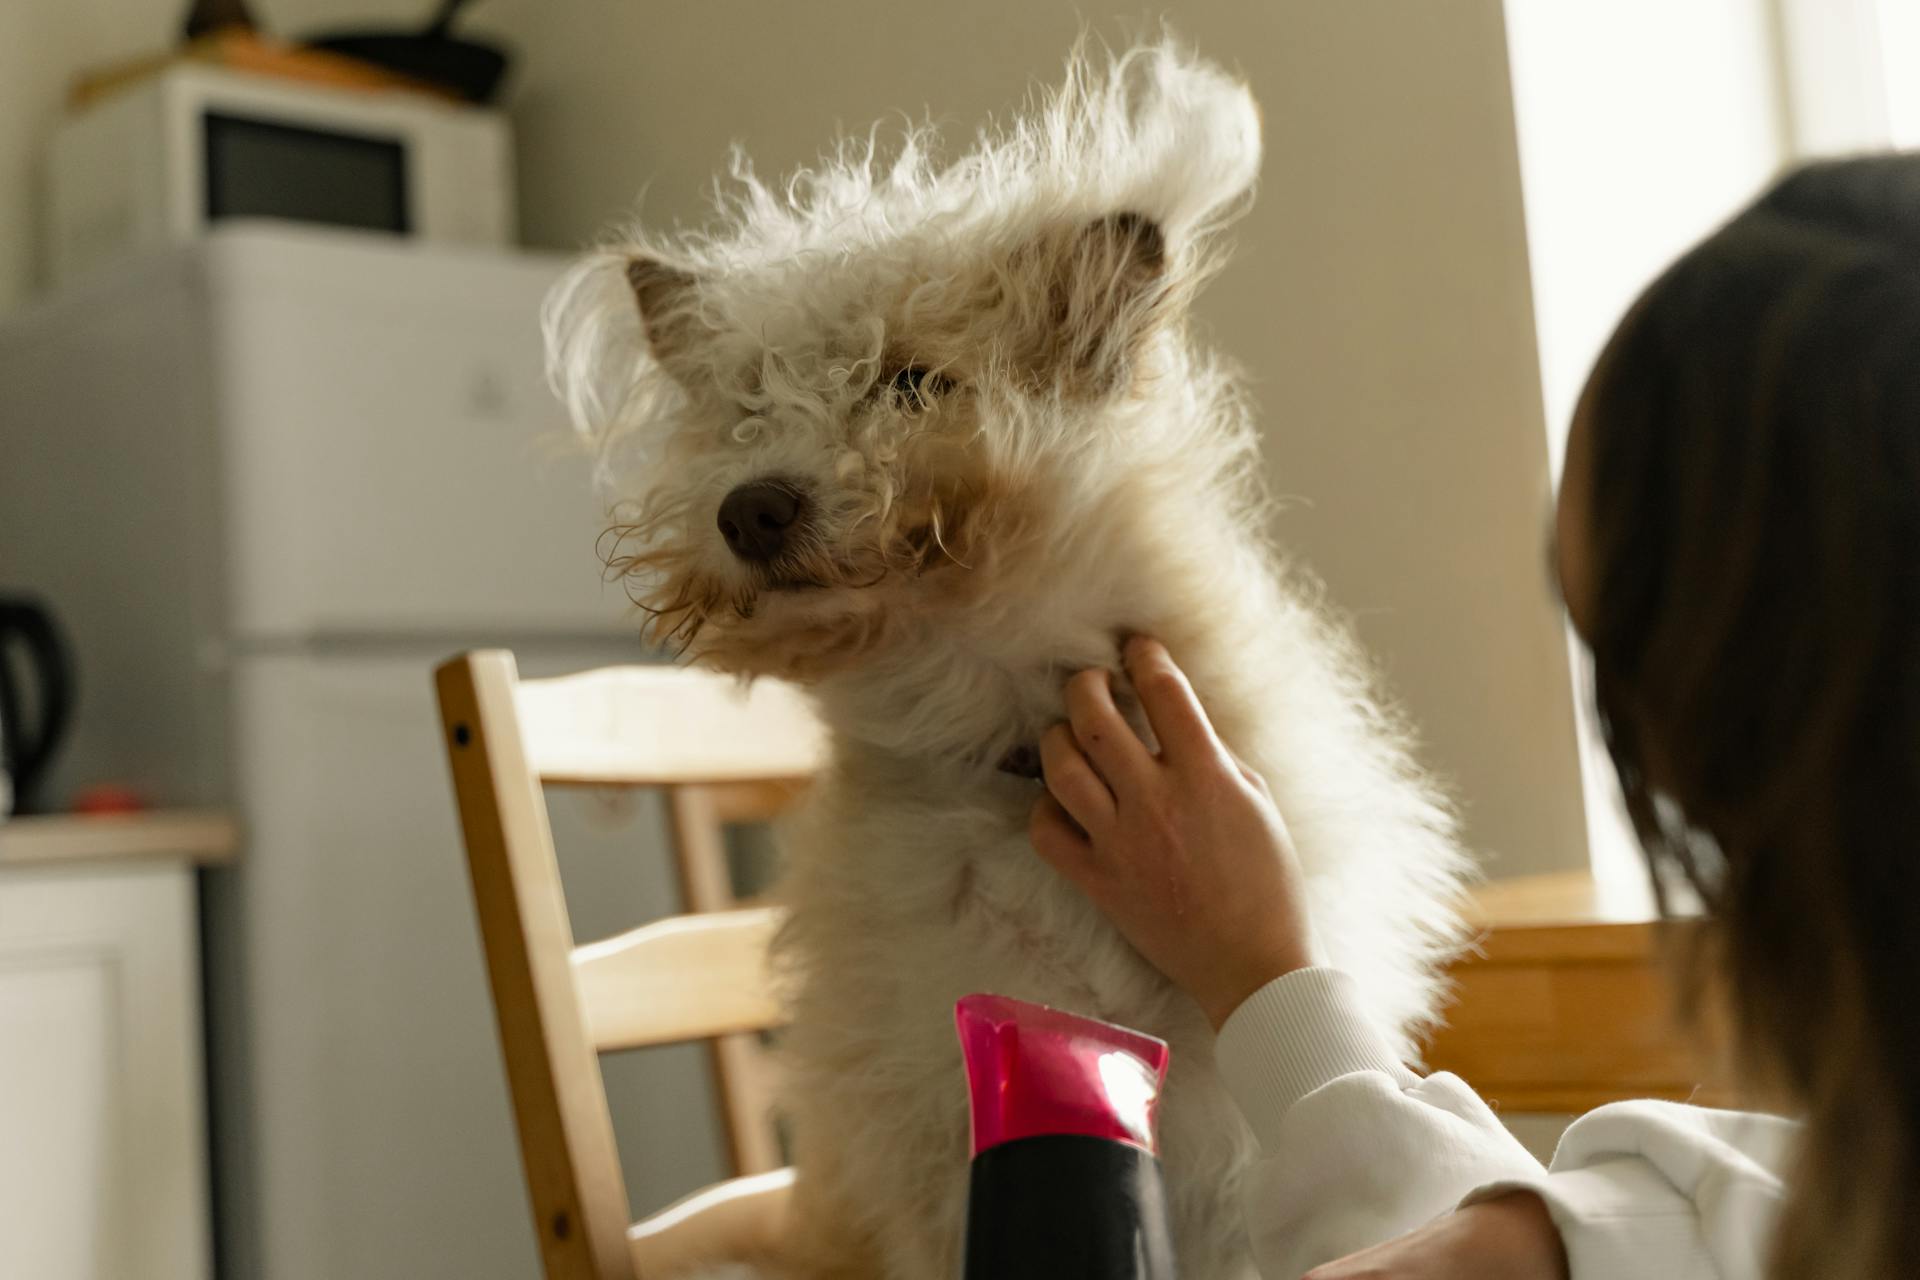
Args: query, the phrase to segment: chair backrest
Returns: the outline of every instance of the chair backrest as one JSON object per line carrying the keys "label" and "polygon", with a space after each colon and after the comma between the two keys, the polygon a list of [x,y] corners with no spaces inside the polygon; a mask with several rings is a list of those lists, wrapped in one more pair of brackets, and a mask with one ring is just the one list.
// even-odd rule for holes
{"label": "chair backrest", "polygon": [[[543,1262],[550,1280],[634,1280],[626,1192],[598,1060],[599,1053],[764,1030],[780,1017],[762,968],[766,946],[779,920],[768,907],[718,911],[654,922],[606,940],[578,946],[568,918],[544,797],[546,784],[669,787],[684,873],[701,822],[769,816],[824,763],[825,737],[804,701],[791,687],[764,680],[747,687],[723,676],[671,667],[618,667],[548,680],[520,680],[512,653],[482,650],[450,660],[435,672],[442,718]],[[714,871],[708,865],[706,897],[715,898]]]}

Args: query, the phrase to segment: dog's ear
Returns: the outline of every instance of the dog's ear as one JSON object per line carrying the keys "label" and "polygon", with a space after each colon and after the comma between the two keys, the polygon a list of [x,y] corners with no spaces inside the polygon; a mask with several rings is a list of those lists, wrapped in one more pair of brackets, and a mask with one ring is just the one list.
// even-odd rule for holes
{"label": "dog's ear", "polygon": [[639,310],[648,346],[657,360],[674,377],[683,381],[699,338],[699,323],[693,311],[699,279],[691,273],[650,257],[638,256],[628,259],[624,271]]}
{"label": "dog's ear", "polygon": [[1078,397],[1103,396],[1131,385],[1136,353],[1170,309],[1167,244],[1161,226],[1144,214],[1125,211],[1104,216],[1048,239],[1035,253],[1042,296],[1022,339],[1019,359],[1036,381]]}

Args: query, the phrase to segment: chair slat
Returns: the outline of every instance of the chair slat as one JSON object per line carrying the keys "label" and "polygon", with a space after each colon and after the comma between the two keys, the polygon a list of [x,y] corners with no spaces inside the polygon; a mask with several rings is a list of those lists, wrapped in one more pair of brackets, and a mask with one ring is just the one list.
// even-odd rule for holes
{"label": "chair slat", "polygon": [[697,789],[703,793],[713,821],[721,825],[769,822],[792,809],[807,787],[807,780],[802,777],[774,780],[756,780],[707,784]]}
{"label": "chair slat", "polygon": [[[727,822],[763,821],[790,803],[798,788],[771,783],[737,782],[678,786],[667,790],[669,829],[686,905],[692,913],[714,913],[751,905],[736,900],[725,847],[724,827]],[[758,1036],[743,1033],[716,1037],[707,1042],[733,1168],[737,1173],[754,1174],[780,1169],[784,1157],[770,1118],[774,1114],[773,1075]]]}
{"label": "chair slat", "polygon": [[771,1028],[779,1024],[782,1015],[764,973],[764,955],[782,916],[772,907],[667,918],[603,941],[574,948],[572,959],[577,992],[589,1038],[601,1053]]}
{"label": "chair slat", "polygon": [[518,688],[518,710],[530,766],[545,782],[558,784],[669,785],[709,782],[809,778],[826,763],[826,741],[818,720],[802,694],[793,686],[768,678],[745,685],[731,677],[697,669],[635,666],[611,668],[551,679],[522,681]]}

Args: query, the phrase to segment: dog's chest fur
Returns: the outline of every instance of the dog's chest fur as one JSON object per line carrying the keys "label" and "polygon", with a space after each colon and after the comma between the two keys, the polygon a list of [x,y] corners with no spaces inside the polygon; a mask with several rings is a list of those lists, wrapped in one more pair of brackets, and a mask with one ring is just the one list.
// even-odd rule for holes
{"label": "dog's chest fur", "polygon": [[1038,859],[1024,833],[1037,785],[970,760],[901,757],[843,740],[837,765],[789,834],[790,872],[784,895],[793,915],[778,952],[793,977],[794,1025],[786,1052],[797,1160],[816,1181],[802,1196],[833,1202],[830,1217],[857,1219],[873,1241],[875,1263],[887,1280],[956,1275],[967,1166],[967,1102],[952,1014],[954,1000],[972,991],[996,992],[1096,1016],[1159,1034],[1172,1044],[1174,1068],[1162,1124],[1187,1274],[1210,1280],[1244,1272],[1244,1247],[1231,1185],[1250,1148],[1244,1127],[1213,1073],[1210,1036],[1196,1008],[1138,955],[1081,895]]}

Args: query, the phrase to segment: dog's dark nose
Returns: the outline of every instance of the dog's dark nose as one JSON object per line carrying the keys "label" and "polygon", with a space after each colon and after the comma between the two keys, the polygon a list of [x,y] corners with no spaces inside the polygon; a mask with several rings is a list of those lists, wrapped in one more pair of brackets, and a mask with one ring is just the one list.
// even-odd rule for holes
{"label": "dog's dark nose", "polygon": [[776,481],[756,481],[735,487],[720,504],[717,522],[719,530],[732,552],[741,559],[757,562],[770,561],[780,554],[802,513],[803,499],[799,491],[787,484]]}

